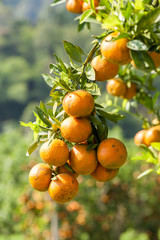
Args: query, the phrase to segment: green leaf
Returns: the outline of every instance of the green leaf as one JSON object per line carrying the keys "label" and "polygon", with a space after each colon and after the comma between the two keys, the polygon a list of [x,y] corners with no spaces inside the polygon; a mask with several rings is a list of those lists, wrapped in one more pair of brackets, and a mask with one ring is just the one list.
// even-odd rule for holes
{"label": "green leaf", "polygon": [[147,51],[149,49],[148,46],[141,41],[139,40],[131,40],[133,41],[129,41],[127,44],[127,47],[133,50],[138,51]]}
{"label": "green leaf", "polygon": [[48,118],[48,113],[47,109],[45,105],[41,100],[40,103],[40,109],[42,109]]}
{"label": "green leaf", "polygon": [[48,117],[47,116],[43,110],[36,106],[35,108],[36,108],[37,113],[39,117],[42,121],[44,123],[49,127],[51,127],[51,123],[47,120]]}
{"label": "green leaf", "polygon": [[38,146],[39,145],[38,140],[36,140],[33,142],[32,143],[28,148],[26,155],[26,156],[30,156],[31,154]]}
{"label": "green leaf", "polygon": [[90,119],[92,123],[98,126],[99,125],[101,125],[101,123],[96,117],[92,116],[90,116]]}
{"label": "green leaf", "polygon": [[66,0],[56,0],[52,2],[50,6],[53,7],[57,6],[58,5],[62,4],[66,2]]}
{"label": "green leaf", "polygon": [[126,6],[123,7],[121,11],[123,16],[124,16],[127,21],[129,18],[130,18],[133,11],[133,7],[131,2],[129,0],[126,5]]}
{"label": "green leaf", "polygon": [[79,22],[80,22],[80,24],[84,23],[87,19],[89,17],[93,14],[93,10],[92,9],[88,9],[90,10],[87,10],[82,14]]}
{"label": "green leaf", "polygon": [[38,133],[38,125],[34,123],[30,122],[29,123],[25,123],[20,121],[20,125],[26,127],[30,127],[33,131],[37,130]]}
{"label": "green leaf", "polygon": [[67,170],[73,173],[75,173],[75,172],[68,163],[65,163],[64,166]]}
{"label": "green leaf", "polygon": [[50,92],[50,96],[54,99],[58,99],[63,96],[63,93],[59,91],[55,91],[51,93]]}
{"label": "green leaf", "polygon": [[63,80],[59,80],[59,85],[65,90],[69,92],[71,92],[72,91],[65,81]]}
{"label": "green leaf", "polygon": [[151,143],[151,146],[155,149],[160,152],[160,142],[153,142],[155,143]]}
{"label": "green leaf", "polygon": [[156,92],[153,97],[152,99],[153,105],[153,107],[156,103],[160,94],[160,92]]}
{"label": "green leaf", "polygon": [[55,72],[55,73],[59,72],[59,69],[57,65],[55,64],[51,64],[49,65],[50,71],[50,73]]}
{"label": "green leaf", "polygon": [[53,116],[55,116],[58,105],[57,101],[55,101],[53,105]]}
{"label": "green leaf", "polygon": [[150,168],[151,169],[148,169],[143,172],[137,177],[138,179],[142,178],[142,177],[147,175],[154,171],[154,170]]}
{"label": "green leaf", "polygon": [[114,15],[110,15],[106,16],[106,17],[103,22],[102,27],[102,28],[107,29],[113,29],[114,26],[120,26],[121,25],[121,21],[119,20],[118,16]]}
{"label": "green leaf", "polygon": [[54,53],[53,54],[53,55],[56,59],[59,64],[59,65],[61,69],[60,70],[65,72],[65,73],[69,72],[67,70],[67,68],[61,59]]}
{"label": "green leaf", "polygon": [[97,143],[95,144],[89,144],[87,148],[87,151],[97,148],[99,144]]}
{"label": "green leaf", "polygon": [[141,0],[135,0],[135,9],[138,10],[143,10],[145,6],[144,2]]}
{"label": "green leaf", "polygon": [[66,52],[70,57],[72,59],[78,62],[82,62],[82,55],[86,55],[85,54],[81,48],[80,47],[73,44],[69,42],[65,41],[63,41],[64,47]]}
{"label": "green leaf", "polygon": [[150,70],[155,70],[156,68],[154,63],[152,59],[147,52],[142,51],[138,51],[130,50],[131,57],[134,61],[136,66],[137,66],[138,69],[146,71],[144,70],[152,71]]}
{"label": "green leaf", "polygon": [[156,23],[160,21],[160,7],[157,7],[157,8],[149,12],[141,18],[137,25],[137,31],[139,32],[141,30],[148,29],[151,25]]}
{"label": "green leaf", "polygon": [[125,116],[117,113],[118,114],[115,114],[109,113],[99,109],[97,109],[97,112],[110,121],[115,122],[113,123],[117,123],[120,119],[121,120],[125,118]]}
{"label": "green leaf", "polygon": [[48,86],[53,87],[55,79],[49,75],[47,74],[42,74],[42,76],[47,84]]}

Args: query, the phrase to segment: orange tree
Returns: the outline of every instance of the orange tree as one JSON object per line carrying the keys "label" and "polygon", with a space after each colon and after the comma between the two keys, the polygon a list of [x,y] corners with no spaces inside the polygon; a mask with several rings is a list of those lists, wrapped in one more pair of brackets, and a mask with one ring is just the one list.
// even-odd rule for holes
{"label": "orange tree", "polygon": [[[158,1],[151,1],[147,0],[141,1],[125,1],[121,0],[117,1],[101,1],[97,2],[90,0],[86,8],[83,7],[85,1],[68,0],[66,6],[67,10],[77,13],[83,13],[76,18],[79,22],[79,30],[82,30],[85,25],[90,26],[90,23],[98,24],[103,28],[102,34],[98,36],[94,36],[93,46],[89,53],[85,54],[81,48],[69,42],[64,41],[64,48],[69,57],[69,63],[65,63],[54,53],[56,63],[50,63],[50,74],[43,74],[44,79],[51,88],[49,103],[45,104],[41,101],[39,106],[35,107],[35,112],[36,122],[24,123],[20,123],[24,126],[29,127],[34,131],[34,141],[30,146],[27,153],[29,155],[43,142],[47,142],[47,150],[45,154],[51,167],[53,176],[50,181],[49,189],[58,183],[59,178],[64,179],[66,173],[58,174],[54,167],[63,166],[71,172],[80,173],[86,175],[84,172],[87,168],[86,158],[93,154],[94,156],[87,174],[91,174],[95,171],[100,172],[95,168],[104,167],[107,173],[122,166],[125,162],[127,157],[127,152],[123,143],[117,139],[108,138],[108,121],[117,122],[125,118],[125,112],[142,119],[142,126],[145,130],[144,135],[138,144],[143,150],[141,154],[137,159],[146,159],[147,162],[151,163],[151,167],[138,176],[141,177],[153,171],[160,173],[158,157],[160,149],[160,110],[157,101],[160,94],[154,84],[155,79],[159,73],[158,67],[160,66],[159,39],[159,23],[160,9]],[[108,85],[116,76],[123,82],[124,88],[124,93],[118,90],[118,94],[111,92],[109,93],[115,97],[110,99],[110,95],[107,95],[105,104],[99,104],[98,99],[101,94],[97,81],[108,81]],[[69,156],[62,160],[63,164],[56,161],[52,161],[54,154],[64,154],[59,145],[50,149],[55,139],[59,139],[71,149]],[[86,98],[78,93],[82,91],[91,96],[91,103],[85,105]],[[71,200],[70,196],[64,195],[65,202]],[[56,0],[52,4],[52,6],[62,3]],[[117,82],[116,86],[112,85],[113,90],[117,90]],[[65,187],[63,192],[67,191]],[[107,161],[109,156],[109,164]],[[70,183],[68,182],[67,189]]]}

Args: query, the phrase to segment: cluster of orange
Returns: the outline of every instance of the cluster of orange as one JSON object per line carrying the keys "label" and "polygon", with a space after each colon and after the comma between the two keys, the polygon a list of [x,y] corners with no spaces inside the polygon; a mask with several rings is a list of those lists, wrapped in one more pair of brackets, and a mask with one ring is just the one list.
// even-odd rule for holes
{"label": "cluster of orange", "polygon": [[[73,13],[79,14],[82,13],[91,8],[90,1],[86,2],[88,1],[76,0],[67,0],[66,6],[67,10]],[[98,7],[100,1],[98,0],[94,0],[94,6],[97,7]]]}
{"label": "cluster of orange", "polygon": [[[76,196],[79,186],[77,178],[79,174],[85,175],[89,175],[98,181],[105,182],[113,178],[117,174],[120,167],[125,163],[127,156],[127,151],[125,145],[120,140],[113,138],[108,138],[100,142],[97,150],[93,149],[88,150],[87,139],[92,135],[92,128],[89,117],[94,110],[94,100],[91,94],[84,90],[78,90],[67,94],[63,100],[63,109],[69,116],[61,124],[60,128],[61,134],[66,141],[76,144],[69,150],[69,149],[65,141],[58,139],[54,139],[50,142],[48,141],[43,144],[40,149],[40,156],[45,163],[39,163],[32,168],[29,175],[29,180],[33,188],[34,188],[40,191],[48,191],[52,199],[57,202],[62,203],[68,202]],[[66,162],[71,169],[66,168]]]}
{"label": "cluster of orange", "polygon": [[138,146],[142,144],[146,145],[148,147],[152,144],[150,143],[156,142],[160,142],[160,123],[158,122],[157,121],[158,125],[150,127],[151,128],[144,130],[146,129],[141,130],[135,135],[134,140],[135,144]]}
{"label": "cluster of orange", "polygon": [[113,78],[115,79],[110,79],[107,84],[106,88],[108,92],[109,93],[114,96],[115,96],[127,99],[128,100],[132,99],[135,95],[136,96],[137,91],[137,87],[136,84],[132,83],[131,84],[129,88],[126,83],[122,80],[118,78]]}

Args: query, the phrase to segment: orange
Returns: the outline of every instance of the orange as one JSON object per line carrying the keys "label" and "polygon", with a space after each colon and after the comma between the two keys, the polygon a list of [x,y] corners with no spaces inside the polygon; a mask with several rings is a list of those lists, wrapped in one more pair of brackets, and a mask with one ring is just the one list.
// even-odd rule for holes
{"label": "orange", "polygon": [[67,94],[63,100],[63,108],[66,113],[71,116],[76,117],[82,117],[89,116],[93,110],[94,106],[94,100],[91,94],[88,92],[84,90],[78,90]]}
{"label": "orange", "polygon": [[96,180],[101,182],[105,182],[110,180],[114,178],[117,174],[119,170],[120,169],[108,169],[104,167],[100,164],[98,164],[95,170],[91,175],[91,177],[92,177]]}
{"label": "orange", "polygon": [[40,164],[36,164],[30,171],[29,176],[29,181],[32,187],[37,190],[40,191],[46,191],[48,188],[51,181],[52,174],[52,170],[51,169],[48,165],[43,163],[38,163]]}
{"label": "orange", "polygon": [[125,163],[127,156],[127,151],[125,146],[120,140],[113,138],[109,138],[104,140],[99,144],[97,151],[97,158],[99,162],[103,167],[111,169],[116,169],[120,167]]}
{"label": "orange", "polygon": [[[154,52],[148,52],[148,53],[152,59],[154,63],[156,68],[158,68],[160,65],[160,53]],[[135,63],[133,59],[131,62],[131,63],[136,69],[137,67]]]}
{"label": "orange", "polygon": [[148,129],[145,134],[144,137],[144,141],[146,145],[150,146],[152,142],[160,142],[160,125],[156,125],[158,126],[154,126]]}
{"label": "orange", "polygon": [[94,57],[92,61],[91,60],[91,65],[93,68],[95,72],[95,80],[98,81],[105,81],[114,77],[118,74],[119,69],[119,65],[111,63],[105,59],[101,58],[101,56],[99,55],[95,57]]}
{"label": "orange", "polygon": [[[101,49],[101,54],[110,62],[116,64],[124,65],[128,63],[130,63],[131,59],[130,56],[129,49],[127,46],[127,44],[129,40],[126,38],[122,38],[117,40],[113,40],[113,38],[117,38],[119,35],[119,33],[118,32],[114,32],[112,33],[105,37],[106,38],[102,41],[100,49]],[[114,41],[111,41],[112,40]]]}
{"label": "orange", "polygon": [[106,88],[109,93],[114,96],[120,96],[125,94],[127,90],[126,84],[120,79],[118,78],[116,79],[112,79],[108,81]]}
{"label": "orange", "polygon": [[65,164],[69,158],[69,150],[67,144],[63,141],[59,139],[53,139],[51,143],[49,145],[49,141],[46,142],[41,146],[40,151],[40,156],[43,160],[45,162],[52,165],[56,166],[60,166]]}
{"label": "orange", "polygon": [[127,99],[128,100],[129,100],[133,98],[135,96],[136,96],[137,91],[137,87],[136,84],[133,83],[132,82],[130,87],[127,87],[127,90],[125,94],[120,97]]}
{"label": "orange", "polygon": [[138,132],[137,132],[134,138],[134,143],[138,146],[141,144],[145,144],[144,140],[144,136],[146,132],[146,130],[142,130]]}
{"label": "orange", "polygon": [[78,173],[72,172],[69,170],[63,165],[62,166],[56,167],[54,168],[58,174],[65,173],[69,174],[73,177],[76,178],[80,175]]}
{"label": "orange", "polygon": [[160,53],[154,52],[148,52],[148,53],[152,59],[154,63],[156,68],[158,68],[160,65]]}
{"label": "orange", "polygon": [[70,152],[70,156],[69,161],[71,166],[75,172],[84,175],[88,175],[92,173],[96,168],[98,162],[97,161],[96,151],[92,149],[93,150],[87,150],[88,145],[82,144],[78,144],[80,145],[76,145],[73,147],[72,148]]}
{"label": "orange", "polygon": [[73,13],[78,13],[76,14],[82,13],[82,1],[80,0],[68,0],[66,4],[66,9],[69,11]]}
{"label": "orange", "polygon": [[64,203],[68,202],[74,198],[78,192],[79,188],[79,186],[78,182],[75,178],[70,175],[66,173],[62,173],[57,175],[55,180],[52,180],[49,186],[48,190],[49,194],[54,201],[58,203]]}
{"label": "orange", "polygon": [[[88,2],[88,3],[83,1],[82,6],[82,12],[83,12],[91,8],[90,0]],[[95,8],[98,7],[100,1],[98,0],[94,0],[94,6]]]}
{"label": "orange", "polygon": [[67,140],[71,142],[78,143],[82,142],[88,139],[92,132],[92,128],[90,122],[87,118],[81,118],[67,117],[62,123],[60,128],[62,136]]}

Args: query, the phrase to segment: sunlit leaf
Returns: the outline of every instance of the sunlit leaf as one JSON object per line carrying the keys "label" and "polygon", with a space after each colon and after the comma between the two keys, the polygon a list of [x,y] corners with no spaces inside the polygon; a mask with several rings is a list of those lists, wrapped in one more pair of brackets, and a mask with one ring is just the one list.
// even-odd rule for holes
{"label": "sunlit leaf", "polygon": [[127,44],[127,47],[133,50],[138,51],[147,51],[148,50],[148,46],[141,41],[139,40],[131,40],[133,41],[129,41]]}
{"label": "sunlit leaf", "polygon": [[156,150],[160,152],[160,142],[154,142],[150,144],[152,145],[151,146],[156,149]]}
{"label": "sunlit leaf", "polygon": [[82,14],[79,22],[80,22],[80,24],[84,23],[87,19],[89,17],[93,14],[93,10],[92,9],[88,9],[90,10],[87,10]]}
{"label": "sunlit leaf", "polygon": [[141,173],[137,178],[139,179],[149,174],[154,171],[154,170],[150,168],[151,169],[148,169]]}
{"label": "sunlit leaf", "polygon": [[80,47],[73,44],[69,42],[65,41],[63,41],[64,47],[66,52],[71,58],[72,59],[78,62],[82,62],[82,55],[86,55],[85,54],[81,48]]}
{"label": "sunlit leaf", "polygon": [[33,142],[32,143],[28,148],[26,155],[26,156],[30,156],[31,154],[38,146],[39,145],[38,140],[36,140]]}

